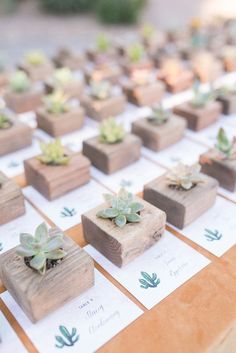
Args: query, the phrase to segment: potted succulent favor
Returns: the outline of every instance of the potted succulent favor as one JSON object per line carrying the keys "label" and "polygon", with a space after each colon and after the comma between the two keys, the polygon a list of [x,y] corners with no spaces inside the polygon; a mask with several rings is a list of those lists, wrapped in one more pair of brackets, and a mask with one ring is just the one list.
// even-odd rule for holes
{"label": "potted succulent favor", "polygon": [[77,76],[68,68],[64,67],[65,68],[60,68],[54,71],[53,75],[47,80],[45,82],[45,88],[47,93],[51,93],[55,90],[60,90],[68,96],[68,97],[73,98],[80,99],[82,95],[84,88],[84,84],[83,79]]}
{"label": "potted succulent favor", "polygon": [[104,33],[101,33],[97,36],[95,46],[88,49],[86,54],[89,60],[94,62],[97,63],[102,63],[112,60],[112,61],[115,59],[116,53],[111,41]]}
{"label": "potted succulent favor", "polygon": [[27,53],[23,64],[19,65],[19,68],[24,71],[25,71],[32,81],[42,81],[52,74],[53,70],[54,69],[52,64],[48,58],[47,60],[47,58],[43,52],[39,51],[34,51]]}
{"label": "potted succulent favor", "polygon": [[6,176],[0,171],[0,205],[1,209],[0,216],[0,225],[4,224],[14,219],[19,217],[25,213],[25,211],[24,198],[20,187],[11,179],[10,179]]}
{"label": "potted succulent favor", "polygon": [[166,35],[163,33],[165,32],[157,31],[156,30],[152,25],[146,24],[141,28],[140,35],[144,46],[147,50],[149,54],[153,55],[154,54],[166,44]]}
{"label": "potted succulent favor", "polygon": [[142,44],[138,43],[134,43],[127,47],[123,57],[122,57],[121,61],[121,65],[123,68],[126,74],[131,74],[133,71],[138,70],[146,69],[147,70],[151,70],[153,67],[153,63],[152,61],[148,56]]}
{"label": "potted succulent favor", "polygon": [[135,70],[130,76],[130,78],[126,78],[122,86],[125,94],[130,102],[135,104],[139,106],[148,106],[160,102],[164,94],[165,86],[162,82],[157,80],[155,76],[148,70]]}
{"label": "potted succulent favor", "polygon": [[24,161],[25,173],[27,183],[31,185],[41,193],[45,197],[49,200],[52,200],[88,182],[90,178],[90,161],[85,157],[79,153],[73,153],[69,150],[64,148],[61,144],[60,140],[56,140],[48,143],[41,143],[42,154]]}
{"label": "potted succulent favor", "polygon": [[93,246],[113,263],[120,268],[133,260],[158,241],[164,232],[166,220],[166,215],[164,212],[138,197],[135,197],[124,189],[121,189],[117,195],[104,195],[106,202],[92,210],[82,215],[82,220],[83,230],[86,241]]}
{"label": "potted succulent favor", "polygon": [[220,128],[217,137],[217,141],[214,147],[202,155],[200,157],[200,162],[202,166],[202,171],[206,174],[211,176],[215,178],[219,181],[220,186],[232,192],[236,192],[236,137],[230,139],[223,128]]}
{"label": "potted succulent favor", "polygon": [[106,174],[110,174],[127,166],[138,160],[140,158],[141,150],[141,142],[140,138],[132,134],[126,134],[122,125],[117,123],[114,118],[110,118],[105,120],[101,123],[99,136],[93,137],[87,140],[83,141],[83,154],[88,157],[92,164],[97,168]]}
{"label": "potted succulent favor", "polygon": [[4,99],[8,107],[17,113],[21,113],[34,110],[41,104],[42,94],[42,90],[31,83],[29,78],[25,72],[20,69],[11,75],[10,79],[9,84],[4,95]]}
{"label": "potted succulent favor", "polygon": [[107,81],[92,81],[89,88],[88,94],[83,97],[81,103],[84,108],[85,108],[87,116],[98,121],[108,118],[110,116],[115,116],[120,114],[124,111],[126,103],[126,99],[124,95],[119,90],[117,87],[111,87],[111,84]]}
{"label": "potted succulent favor", "polygon": [[56,66],[56,67],[61,68],[66,67],[72,70],[82,70],[85,64],[85,60],[84,56],[80,53],[75,52],[65,47],[60,49],[59,49],[55,56],[54,55],[53,61]]}
{"label": "potted succulent favor", "polygon": [[72,132],[81,128],[84,122],[84,109],[78,105],[73,105],[66,95],[61,91],[55,91],[55,92],[44,97],[43,100],[44,105],[37,109],[36,114],[37,119],[38,127],[45,131],[53,137],[57,137]]}
{"label": "potted succulent favor", "polygon": [[215,90],[216,99],[222,104],[222,113],[226,115],[230,115],[236,113],[236,83],[233,84],[224,86],[223,86]]}
{"label": "potted succulent favor", "polygon": [[223,46],[222,52],[220,56],[223,62],[223,65],[226,72],[231,72],[236,71],[236,50],[235,46],[225,46],[224,48]]}
{"label": "potted succulent favor", "polygon": [[165,109],[161,104],[152,108],[150,113],[147,117],[137,120],[132,123],[132,133],[139,136],[142,139],[143,145],[155,151],[159,151],[179,141],[183,137],[186,126],[187,125],[185,119],[182,118],[175,115],[169,110]]}
{"label": "potted succulent favor", "polygon": [[17,119],[11,116],[3,110],[2,112],[0,109],[0,156],[22,149],[32,144],[32,132],[29,126],[21,122]]}
{"label": "potted succulent favor", "polygon": [[196,219],[213,205],[215,201],[217,193],[218,181],[204,174],[200,173],[201,168],[199,164],[188,166],[180,163],[170,171],[144,186],[144,199],[167,213],[167,221],[180,229],[182,229]]}
{"label": "potted succulent favor", "polygon": [[218,120],[220,116],[222,108],[220,103],[215,100],[215,92],[211,89],[205,92],[202,91],[199,82],[195,82],[193,89],[193,98],[188,102],[186,102],[174,108],[174,112],[179,115],[186,119],[187,123],[189,129],[196,131],[198,131],[205,128]]}
{"label": "potted succulent favor", "polygon": [[192,67],[194,73],[199,80],[203,83],[212,82],[221,76],[223,72],[223,69],[222,64],[219,59],[216,59],[213,55],[213,54],[207,51],[201,51],[193,56],[192,61],[191,59]]}
{"label": "potted succulent favor", "polygon": [[41,223],[36,229],[34,235],[27,233],[20,233],[20,245],[2,254],[0,258],[0,273],[1,279],[4,285],[31,321],[34,323],[78,296],[94,285],[94,266],[92,258],[72,240],[68,237],[58,228],[52,228],[48,229],[45,223]]}

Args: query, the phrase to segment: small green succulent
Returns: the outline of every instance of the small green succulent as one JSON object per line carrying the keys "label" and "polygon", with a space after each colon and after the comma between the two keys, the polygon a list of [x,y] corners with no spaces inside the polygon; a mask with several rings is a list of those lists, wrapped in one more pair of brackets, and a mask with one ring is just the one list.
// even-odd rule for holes
{"label": "small green succulent", "polygon": [[162,125],[167,122],[170,117],[170,111],[164,108],[162,104],[161,104],[158,106],[153,108],[151,114],[148,118],[149,119],[147,120],[156,125]]}
{"label": "small green succulent", "polygon": [[106,119],[101,123],[100,130],[100,134],[99,138],[102,143],[105,143],[112,144],[120,142],[124,139],[125,133],[124,129],[122,124],[118,124],[115,119],[116,118],[111,117],[111,118]]}
{"label": "small green succulent", "polygon": [[203,181],[200,173],[201,167],[199,164],[195,164],[191,166],[185,165],[183,163],[179,163],[176,167],[171,170],[167,175],[167,180],[168,184],[170,187],[174,187],[177,189],[189,190],[200,183],[204,182]]}
{"label": "small green succulent", "polygon": [[70,110],[70,106],[68,101],[68,97],[65,95],[60,91],[55,91],[55,92],[49,95],[45,96],[43,100],[46,108],[48,112],[52,114],[59,115],[67,112]]}
{"label": "small green succulent", "polygon": [[74,78],[72,72],[69,68],[65,67],[55,70],[55,71],[53,75],[53,81],[56,87],[62,87],[68,84],[73,81]]}
{"label": "small green succulent", "polygon": [[39,161],[43,164],[55,166],[63,165],[67,165],[70,161],[70,157],[65,154],[64,148],[61,143],[60,139],[56,139],[55,141],[47,143],[41,143],[40,148],[41,146],[42,155],[41,155],[37,157]]}
{"label": "small green succulent", "polygon": [[10,128],[12,124],[8,117],[3,113],[0,112],[0,130],[2,129],[6,129]]}
{"label": "small green succulent", "polygon": [[30,88],[30,81],[27,75],[24,71],[20,70],[18,70],[11,76],[10,81],[10,89],[14,92],[15,92],[19,93],[28,91]]}
{"label": "small green succulent", "polygon": [[111,86],[109,82],[104,80],[102,81],[93,81],[91,84],[91,96],[98,100],[104,100],[110,97],[111,95]]}
{"label": "small green succulent", "polygon": [[212,88],[207,92],[202,92],[200,88],[200,84],[197,80],[193,86],[193,90],[194,96],[190,103],[194,108],[204,108],[207,104],[215,99],[215,93],[213,89]]}
{"label": "small green succulent", "polygon": [[151,25],[148,24],[144,25],[141,29],[141,36],[145,39],[149,40],[153,37],[155,33],[155,28]]}
{"label": "small green succulent", "polygon": [[222,128],[220,128],[217,135],[217,141],[215,145],[216,150],[223,154],[226,158],[228,158],[235,154],[235,141],[234,139],[230,140],[227,135],[224,129]]}
{"label": "small green succulent", "polygon": [[145,53],[145,51],[143,47],[140,43],[134,43],[136,44],[132,44],[128,49],[128,57],[130,60],[130,61],[135,63],[140,61],[143,57]]}
{"label": "small green succulent", "polygon": [[97,38],[96,41],[96,46],[98,51],[102,53],[106,53],[110,48],[110,44],[111,45],[109,40],[105,34],[101,33],[100,33]]}
{"label": "small green succulent", "polygon": [[45,223],[42,223],[36,228],[34,236],[30,234],[26,233],[20,233],[20,245],[16,249],[17,254],[25,259],[29,259],[29,266],[33,269],[44,275],[47,269],[48,260],[55,260],[54,264],[55,266],[56,261],[64,258],[67,254],[63,249],[63,233],[59,232],[55,235],[51,234],[51,230],[48,229]]}
{"label": "small green succulent", "polygon": [[31,65],[34,66],[39,66],[43,65],[46,61],[46,58],[43,52],[39,51],[34,51],[27,53],[26,58],[26,62]]}
{"label": "small green succulent", "polygon": [[123,188],[115,195],[105,194],[104,196],[110,207],[100,211],[97,213],[97,217],[114,221],[115,225],[121,228],[125,226],[127,222],[133,223],[140,222],[142,218],[139,213],[145,207],[141,203],[134,201],[134,196]]}

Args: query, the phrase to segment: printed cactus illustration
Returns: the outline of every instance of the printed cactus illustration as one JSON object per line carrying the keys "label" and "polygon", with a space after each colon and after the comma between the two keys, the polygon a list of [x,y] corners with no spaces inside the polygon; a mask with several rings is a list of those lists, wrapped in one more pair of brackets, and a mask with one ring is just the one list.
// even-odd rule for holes
{"label": "printed cactus illustration", "polygon": [[169,186],[171,187],[175,187],[176,189],[189,190],[198,184],[203,182],[202,177],[200,173],[201,167],[199,164],[195,164],[191,166],[185,165],[182,163],[180,163],[170,171],[167,175],[167,181]]}
{"label": "printed cactus illustration", "polygon": [[222,234],[217,230],[211,230],[206,228],[204,229],[205,233],[204,236],[206,237],[207,241],[212,241],[210,242],[214,241],[219,240],[222,238]]}
{"label": "printed cactus illustration", "polygon": [[100,211],[97,213],[97,217],[114,221],[115,225],[119,227],[119,228],[123,228],[127,223],[135,223],[140,222],[142,218],[139,213],[144,208],[142,204],[138,202],[134,201],[134,196],[123,188],[115,195],[105,194],[104,196],[110,207]]}
{"label": "printed cactus illustration", "polygon": [[20,70],[17,70],[10,78],[10,83],[9,81],[10,89],[14,92],[20,93],[28,91],[30,88],[30,81],[28,77],[24,71]]}
{"label": "printed cactus illustration", "polygon": [[97,38],[96,41],[96,46],[98,51],[102,53],[106,53],[109,49],[111,45],[109,40],[105,34],[104,33],[100,33]]}
{"label": "printed cactus illustration", "polygon": [[120,142],[124,139],[125,133],[125,131],[122,124],[118,124],[115,119],[116,118],[111,117],[111,118],[106,119],[101,123],[100,130],[100,134],[99,138],[102,143],[105,143],[112,144]]}
{"label": "printed cactus illustration", "polygon": [[145,289],[152,288],[156,288],[160,283],[160,279],[157,278],[157,274],[156,273],[152,273],[151,277],[147,272],[141,271],[141,276],[144,278],[140,278],[139,281],[141,285],[140,286],[140,287]]}
{"label": "printed cactus illustration", "polygon": [[167,122],[170,116],[170,111],[164,108],[162,104],[161,104],[156,107],[153,108],[151,114],[148,118],[149,119],[147,120],[156,125],[162,125]]}
{"label": "printed cactus illustration", "polygon": [[39,51],[31,51],[33,52],[29,52],[26,56],[26,62],[31,65],[34,66],[39,66],[43,65],[46,61],[46,58],[43,52]]}
{"label": "printed cactus illustration", "polygon": [[91,84],[91,96],[96,99],[99,100],[104,100],[110,97],[111,95],[111,86],[109,82],[104,80],[102,81],[93,81]]}
{"label": "printed cactus illustration", "polygon": [[66,165],[70,162],[70,157],[66,155],[64,151],[64,147],[61,145],[61,141],[57,138],[55,141],[47,143],[41,143],[40,145],[42,153],[38,158],[39,161],[44,164],[48,165],[57,166],[62,165]]}
{"label": "printed cactus illustration", "polygon": [[57,91],[56,91],[51,94],[45,96],[43,100],[47,111],[48,112],[52,114],[59,115],[68,112],[70,109],[69,101],[69,97],[64,94],[63,93],[63,92],[59,90]]}
{"label": "printed cactus illustration", "polygon": [[77,335],[77,330],[76,328],[72,328],[71,334],[65,326],[61,325],[59,327],[59,330],[61,334],[61,336],[55,336],[56,342],[55,346],[58,348],[69,347],[74,346],[77,341],[78,343],[79,337],[78,333]]}
{"label": "printed cactus illustration", "polygon": [[143,47],[140,43],[133,43],[128,49],[128,58],[129,58],[131,62],[137,62],[141,61],[141,60],[144,56],[145,55],[145,51]]}
{"label": "printed cactus illustration", "polygon": [[53,75],[53,83],[54,83],[56,87],[62,87],[68,84],[73,81],[74,78],[72,72],[69,68],[63,67],[64,68],[56,69]]}
{"label": "printed cactus illustration", "polygon": [[213,89],[212,88],[207,92],[202,92],[202,90],[200,88],[200,82],[198,81],[196,81],[193,86],[193,90],[194,96],[190,103],[194,108],[202,108],[206,106],[207,104],[215,99],[215,94]]}
{"label": "printed cactus illustration", "polygon": [[7,129],[11,127],[12,125],[11,121],[9,119],[5,114],[0,112],[0,130],[3,129]]}
{"label": "printed cactus illustration", "polygon": [[76,212],[75,208],[70,209],[67,207],[63,207],[63,209],[60,214],[61,214],[61,217],[74,217],[72,216],[76,215],[77,212]]}

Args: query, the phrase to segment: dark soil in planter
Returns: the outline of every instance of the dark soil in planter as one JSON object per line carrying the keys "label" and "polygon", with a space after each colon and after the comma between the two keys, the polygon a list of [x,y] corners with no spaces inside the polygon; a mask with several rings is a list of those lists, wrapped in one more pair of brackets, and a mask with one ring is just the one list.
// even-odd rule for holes
{"label": "dark soil in planter", "polygon": [[[63,259],[64,258],[58,260],[54,260],[48,259],[46,261],[46,270],[48,270],[57,266]],[[35,269],[30,266],[30,262],[33,258],[33,256],[29,257],[25,257],[24,260],[25,265],[30,268],[36,272],[38,272]]]}

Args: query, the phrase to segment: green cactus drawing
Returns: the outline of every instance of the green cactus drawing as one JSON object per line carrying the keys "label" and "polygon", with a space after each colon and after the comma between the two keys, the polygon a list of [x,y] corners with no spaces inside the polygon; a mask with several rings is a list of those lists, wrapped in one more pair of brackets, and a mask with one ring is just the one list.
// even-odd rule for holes
{"label": "green cactus drawing", "polygon": [[207,241],[211,241],[220,240],[222,238],[222,234],[217,230],[212,231],[212,230],[206,228],[204,229],[205,233],[204,236],[206,237]]}
{"label": "green cactus drawing", "polygon": [[63,209],[60,214],[61,214],[61,217],[74,217],[72,216],[76,215],[77,212],[76,211],[74,208],[70,209],[67,207],[63,207]]}
{"label": "green cactus drawing", "polygon": [[159,285],[160,281],[161,280],[157,278],[157,274],[156,273],[152,273],[152,276],[151,276],[146,272],[141,271],[141,274],[143,278],[139,279],[140,285],[141,283],[140,287],[146,289],[151,288],[155,288]]}
{"label": "green cactus drawing", "polygon": [[74,345],[79,339],[79,335],[77,334],[77,330],[76,328],[72,328],[71,334],[65,326],[61,325],[59,327],[59,330],[62,335],[63,336],[55,336],[56,341],[57,341],[55,345],[58,348],[62,348],[65,346],[69,347],[74,346]]}

